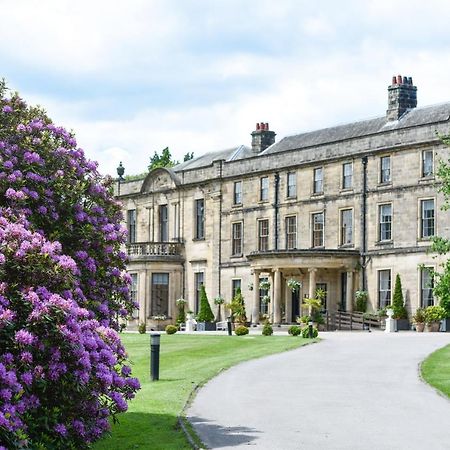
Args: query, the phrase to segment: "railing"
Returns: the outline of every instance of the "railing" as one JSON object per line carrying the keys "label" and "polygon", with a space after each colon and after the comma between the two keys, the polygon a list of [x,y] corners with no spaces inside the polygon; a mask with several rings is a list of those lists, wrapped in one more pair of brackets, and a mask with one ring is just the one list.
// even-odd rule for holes
{"label": "railing", "polygon": [[130,256],[180,256],[182,251],[182,244],[178,243],[166,242],[145,242],[141,243],[135,243],[127,244],[127,254]]}
{"label": "railing", "polygon": [[362,313],[354,312],[353,313],[341,311],[330,313],[328,311],[323,314],[326,328],[328,331],[335,330],[366,330],[372,328],[381,328],[383,324],[379,318],[375,316],[368,316]]}

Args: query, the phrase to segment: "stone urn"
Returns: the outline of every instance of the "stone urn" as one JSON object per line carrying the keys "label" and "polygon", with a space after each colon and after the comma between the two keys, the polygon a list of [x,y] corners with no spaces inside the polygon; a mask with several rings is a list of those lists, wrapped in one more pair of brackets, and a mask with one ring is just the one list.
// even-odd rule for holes
{"label": "stone urn", "polygon": [[425,323],[423,322],[418,322],[420,323],[416,323],[415,326],[417,332],[423,332],[425,327]]}
{"label": "stone urn", "polygon": [[429,332],[438,332],[440,327],[440,322],[435,321],[426,324],[426,331]]}

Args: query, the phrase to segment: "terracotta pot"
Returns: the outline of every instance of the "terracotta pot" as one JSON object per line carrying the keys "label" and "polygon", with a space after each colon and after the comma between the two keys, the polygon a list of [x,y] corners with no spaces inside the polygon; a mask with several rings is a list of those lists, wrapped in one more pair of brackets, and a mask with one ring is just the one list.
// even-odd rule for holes
{"label": "terracotta pot", "polygon": [[423,323],[416,323],[415,326],[417,332],[423,332],[425,327],[425,323],[421,322]]}
{"label": "terracotta pot", "polygon": [[426,331],[429,332],[439,332],[440,322],[431,322],[426,324]]}

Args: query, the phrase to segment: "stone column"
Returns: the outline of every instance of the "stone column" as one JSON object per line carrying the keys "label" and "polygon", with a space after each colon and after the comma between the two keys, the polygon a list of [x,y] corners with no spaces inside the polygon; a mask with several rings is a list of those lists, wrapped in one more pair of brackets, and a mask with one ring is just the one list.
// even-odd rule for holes
{"label": "stone column", "polygon": [[251,318],[252,324],[257,324],[259,321],[260,304],[259,291],[259,279],[260,271],[254,270],[253,279],[253,301],[252,316]]}
{"label": "stone column", "polygon": [[273,299],[273,324],[281,324],[281,272],[279,269],[275,269],[274,276]]}
{"label": "stone column", "polygon": [[[292,293],[291,289],[285,288],[285,294],[284,298],[285,306],[285,319],[286,323],[290,323],[292,319]],[[286,288],[286,286],[286,282],[284,278],[283,279],[284,283]]]}
{"label": "stone column", "polygon": [[308,269],[309,275],[309,298],[313,298],[315,297],[316,283],[316,275],[317,269],[315,268],[310,268]]}
{"label": "stone column", "polygon": [[346,290],[346,311],[351,312],[353,312],[353,272],[352,270],[348,270],[346,274],[347,274],[346,283],[347,283]]}

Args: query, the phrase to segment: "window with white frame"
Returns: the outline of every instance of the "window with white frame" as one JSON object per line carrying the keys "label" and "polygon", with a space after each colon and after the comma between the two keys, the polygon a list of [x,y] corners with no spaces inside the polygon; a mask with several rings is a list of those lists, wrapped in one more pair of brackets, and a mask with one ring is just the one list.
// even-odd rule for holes
{"label": "window with white frame", "polygon": [[238,289],[241,290],[241,279],[232,279],[232,299],[235,297],[238,290]]}
{"label": "window with white frame", "polygon": [[351,189],[353,185],[353,165],[350,161],[349,163],[344,163],[342,167],[342,189]]}
{"label": "window with white frame", "polygon": [[434,236],[435,232],[435,212],[434,199],[420,200],[421,217],[420,222],[421,231],[420,236],[422,238],[428,238]]}
{"label": "window with white frame", "polygon": [[341,211],[341,226],[340,241],[340,245],[349,245],[353,244],[353,209],[345,209]]}
{"label": "window with white frame", "polygon": [[199,312],[200,302],[201,287],[204,283],[204,272],[195,272],[194,275],[194,281],[195,295],[194,302],[195,300],[194,309],[194,313],[196,314]]}
{"label": "window with white frame", "polygon": [[260,201],[268,201],[269,195],[269,178],[266,176],[260,178]]}
{"label": "window with white frame", "polygon": [[234,182],[234,190],[233,201],[234,205],[238,205],[242,204],[242,181],[237,181],[239,182]]}
{"label": "window with white frame", "polygon": [[154,316],[159,315],[163,315],[168,316],[169,308],[169,273],[153,273],[151,279],[151,315]]}
{"label": "window with white frame", "polygon": [[[268,289],[263,289],[259,288],[259,297],[260,311],[259,311],[261,315],[266,314],[268,314],[270,297],[269,296],[270,294]],[[261,277],[260,279],[259,277],[260,285],[262,281],[266,282],[268,281],[268,277]]]}
{"label": "window with white frame", "polygon": [[286,249],[293,249],[297,248],[297,220],[296,216],[289,216],[285,218],[286,243]]}
{"label": "window with white frame", "polygon": [[324,247],[324,212],[318,213],[312,214],[312,247]]}
{"label": "window with white frame", "polygon": [[204,222],[205,218],[204,209],[204,199],[199,199],[195,200],[195,239],[204,239],[205,237],[205,231]]}
{"label": "window with white frame", "polygon": [[422,153],[422,177],[429,177],[433,175],[434,166],[433,155],[433,151],[431,150],[423,150]]}
{"label": "window with white frame", "polygon": [[386,307],[391,304],[391,269],[385,270],[378,270],[378,305],[380,309]]}
{"label": "window with white frame", "polygon": [[135,243],[136,241],[136,211],[137,210],[133,209],[127,211],[127,219],[128,239],[128,243]]}
{"label": "window with white frame", "polygon": [[384,156],[380,158],[380,183],[387,183],[391,182],[391,157],[389,156]]}
{"label": "window with white frame", "polygon": [[296,173],[294,172],[289,172],[287,175],[287,197],[296,197],[297,193],[296,180]]}
{"label": "window with white frame", "polygon": [[241,222],[236,222],[232,224],[232,256],[241,256],[242,254],[242,250],[243,228],[243,223]]}
{"label": "window with white frame", "polygon": [[160,241],[163,242],[167,242],[169,239],[168,232],[169,234],[168,225],[168,206],[166,205],[160,205],[159,208],[159,221]]}
{"label": "window with white frame", "polygon": [[258,220],[258,250],[261,251],[267,251],[269,247],[269,220],[267,219],[260,219],[262,220]]}
{"label": "window with white frame", "polygon": [[379,205],[379,241],[388,241],[392,240],[392,204],[388,203],[390,204],[385,204]]}
{"label": "window with white frame", "polygon": [[434,304],[433,290],[434,286],[434,279],[433,274],[434,272],[432,267],[422,267],[420,270],[420,304],[423,309],[429,306],[433,306]]}
{"label": "window with white frame", "polygon": [[319,168],[314,169],[313,192],[313,193],[317,194],[323,192],[323,168],[321,167]]}

